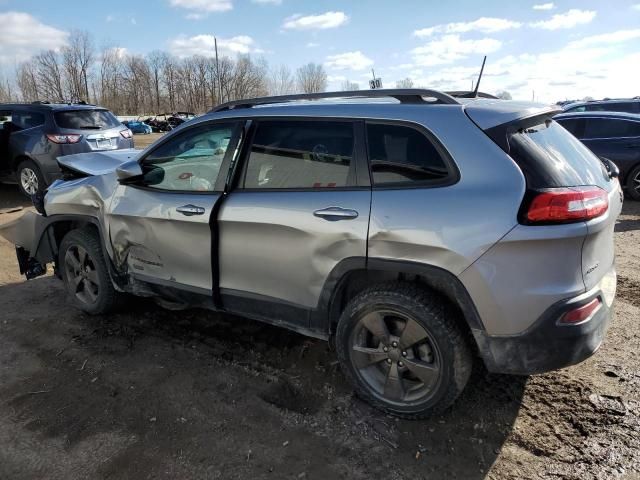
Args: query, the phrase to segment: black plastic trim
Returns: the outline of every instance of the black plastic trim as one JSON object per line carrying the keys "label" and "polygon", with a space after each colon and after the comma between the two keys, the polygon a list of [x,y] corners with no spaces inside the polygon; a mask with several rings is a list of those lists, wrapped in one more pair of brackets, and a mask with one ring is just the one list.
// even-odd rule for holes
{"label": "black plastic trim", "polygon": [[[527,375],[546,372],[576,364],[591,356],[600,346],[609,324],[613,310],[606,305],[602,291],[596,289],[578,296],[560,301],[548,308],[535,323],[525,331],[517,335],[503,336],[490,336],[483,332],[474,332],[481,355],[488,370],[495,373],[502,373]],[[586,321],[575,325],[557,324],[564,313],[587,304],[595,298],[601,298],[601,307]]]}

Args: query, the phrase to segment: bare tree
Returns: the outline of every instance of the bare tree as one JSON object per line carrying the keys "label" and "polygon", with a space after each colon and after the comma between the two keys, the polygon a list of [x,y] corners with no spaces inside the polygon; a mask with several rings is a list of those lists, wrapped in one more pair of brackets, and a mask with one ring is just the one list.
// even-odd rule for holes
{"label": "bare tree", "polygon": [[153,91],[156,111],[159,112],[161,108],[161,78],[163,66],[166,60],[167,54],[161,51],[155,50],[150,53],[147,57],[147,61],[149,66],[153,87]]}
{"label": "bare tree", "polygon": [[34,59],[37,73],[37,77],[40,90],[45,99],[52,101],[65,101],[65,91],[63,81],[62,69],[60,63],[59,57],[56,52],[52,50],[48,50],[36,55]]}
{"label": "bare tree", "polygon": [[16,73],[16,82],[21,95],[22,100],[29,102],[35,101],[40,98],[39,91],[39,86],[36,67],[33,61],[27,61],[18,66]]}
{"label": "bare tree", "polygon": [[285,65],[281,65],[270,70],[269,78],[267,82],[267,87],[269,95],[285,95],[295,93],[295,81],[290,69]]}
{"label": "bare tree", "polygon": [[351,80],[344,80],[341,85],[341,90],[344,91],[351,91],[360,90],[360,86],[359,83],[350,81]]}
{"label": "bare tree", "polygon": [[[217,61],[211,56],[192,56],[178,59],[162,51],[154,51],[146,56],[131,55],[123,48],[106,46],[96,53],[90,33],[83,31],[72,31],[68,45],[59,52],[43,51],[17,67],[13,82],[0,78],[0,99],[7,99],[14,96],[17,90],[24,101],[41,100],[62,101],[93,100],[119,114],[150,114],[181,110],[203,112],[215,105],[230,100],[269,95],[288,94],[298,91],[310,93],[325,91],[327,84],[327,75],[322,65],[310,63],[297,69],[295,74],[285,65],[270,69],[265,59],[260,57],[240,56],[234,59],[224,56]],[[349,89],[359,89],[359,84],[347,81],[342,87]]]}
{"label": "bare tree", "polygon": [[498,98],[505,100],[512,100],[512,95],[507,91],[504,90],[497,92],[496,95]]}
{"label": "bare tree", "polygon": [[327,85],[327,75],[322,65],[313,63],[309,63],[297,69],[296,73],[298,89],[305,93],[312,93],[325,92]]}
{"label": "bare tree", "polygon": [[414,83],[411,78],[407,77],[396,82],[396,88],[401,89],[409,89],[414,87]]}

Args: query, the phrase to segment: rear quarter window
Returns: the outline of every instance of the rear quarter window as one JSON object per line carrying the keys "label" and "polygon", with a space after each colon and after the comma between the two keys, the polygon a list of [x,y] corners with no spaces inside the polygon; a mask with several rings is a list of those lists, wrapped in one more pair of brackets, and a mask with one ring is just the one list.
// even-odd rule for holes
{"label": "rear quarter window", "polygon": [[422,132],[415,128],[408,126],[382,123],[368,122],[366,126],[367,145],[372,181],[375,186],[387,186],[440,185],[446,183],[451,183],[454,178],[451,167],[445,157],[443,149],[437,146]]}
{"label": "rear quarter window", "polygon": [[39,126],[44,125],[45,121],[45,117],[42,113],[27,111],[15,111],[12,116],[12,122],[19,130],[33,128]]}

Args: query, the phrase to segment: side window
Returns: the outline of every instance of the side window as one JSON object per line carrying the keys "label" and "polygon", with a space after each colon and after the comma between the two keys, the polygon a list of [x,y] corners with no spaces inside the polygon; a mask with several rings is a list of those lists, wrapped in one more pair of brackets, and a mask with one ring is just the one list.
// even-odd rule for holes
{"label": "side window", "polygon": [[416,129],[406,126],[369,123],[366,128],[371,171],[374,185],[408,185],[418,182],[431,182],[438,183],[450,177],[450,172],[444,159],[439,151],[425,135]]}
{"label": "side window", "polygon": [[354,148],[354,127],[352,122],[315,121],[269,121],[258,122],[246,168],[243,185],[245,188],[260,189],[313,188],[331,188],[348,186]]}
{"label": "side window", "polygon": [[144,173],[142,184],[148,187],[172,191],[213,191],[218,174],[234,130],[235,124],[211,124],[198,126],[185,130],[157,148],[145,157],[142,163],[142,169]]}
{"label": "side window", "polygon": [[567,109],[566,112],[583,112],[587,110],[587,107],[583,105],[584,106],[580,106],[576,107]]}
{"label": "side window", "polygon": [[17,130],[27,129],[43,125],[45,122],[45,118],[43,114],[37,112],[23,111],[15,111],[12,117],[12,122]]}
{"label": "side window", "polygon": [[562,119],[558,120],[558,123],[567,130],[573,135],[577,138],[583,138],[584,134],[584,120],[577,118],[572,118],[570,119]]}
{"label": "side window", "polygon": [[12,112],[7,110],[8,111],[0,110],[0,130],[4,130],[9,128],[10,127],[12,120]]}
{"label": "side window", "polygon": [[637,136],[637,122],[615,119],[593,118],[595,119],[586,119],[584,138],[589,139],[622,137]]}

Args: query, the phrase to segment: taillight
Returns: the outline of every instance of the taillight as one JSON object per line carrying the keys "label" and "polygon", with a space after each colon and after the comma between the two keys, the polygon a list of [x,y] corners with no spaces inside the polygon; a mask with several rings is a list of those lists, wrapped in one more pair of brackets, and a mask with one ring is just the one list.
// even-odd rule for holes
{"label": "taillight", "polygon": [[125,138],[125,139],[129,139],[132,138],[132,131],[129,129],[124,130],[120,131],[121,136]]}
{"label": "taillight", "polygon": [[574,187],[570,188],[560,188],[552,189],[536,194],[530,204],[525,217],[529,223],[568,223],[588,220],[602,215],[608,210],[608,197],[606,191],[598,187]]}
{"label": "taillight", "polygon": [[79,142],[83,135],[71,134],[63,135],[51,134],[47,134],[47,139],[53,143],[60,144],[74,144]]}
{"label": "taillight", "polygon": [[559,323],[564,324],[577,324],[582,322],[590,318],[600,307],[602,303],[599,297],[597,297],[586,304],[580,307],[574,309],[567,312],[560,318]]}

